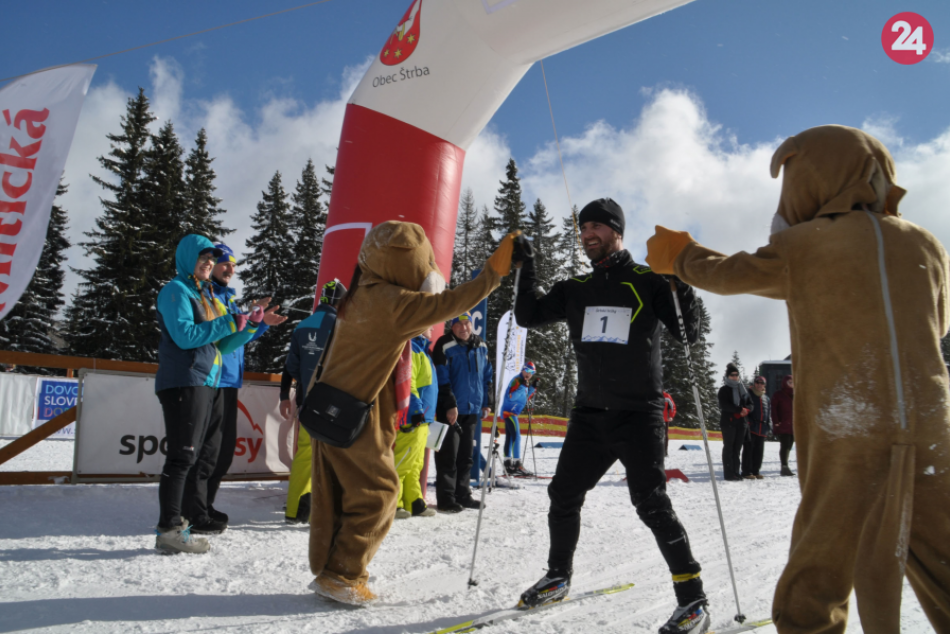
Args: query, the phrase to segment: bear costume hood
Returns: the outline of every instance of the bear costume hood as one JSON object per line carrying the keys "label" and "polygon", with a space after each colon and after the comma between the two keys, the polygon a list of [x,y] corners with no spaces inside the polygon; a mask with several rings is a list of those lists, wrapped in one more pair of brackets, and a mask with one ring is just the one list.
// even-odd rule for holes
{"label": "bear costume hood", "polygon": [[387,221],[371,229],[365,238],[359,254],[358,262],[362,271],[360,286],[368,286],[386,282],[409,290],[433,293],[441,293],[445,288],[445,279],[436,265],[434,251],[421,226],[413,223],[394,221]]}
{"label": "bear costume hood", "polygon": [[770,171],[773,178],[777,178],[784,165],[784,175],[780,200],[772,233],[820,217],[863,209],[898,216],[898,203],[907,191],[895,185],[895,171],[893,159],[883,143],[861,130],[841,125],[826,125],[808,129],[785,140],[772,156]]}

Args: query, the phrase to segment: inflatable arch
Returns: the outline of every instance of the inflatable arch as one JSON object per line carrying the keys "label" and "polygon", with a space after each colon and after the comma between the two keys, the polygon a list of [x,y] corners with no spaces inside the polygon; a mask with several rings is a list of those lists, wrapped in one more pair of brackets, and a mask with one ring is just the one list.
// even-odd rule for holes
{"label": "inflatable arch", "polygon": [[317,288],[336,277],[348,284],[365,234],[375,225],[392,219],[416,222],[424,228],[434,248],[438,266],[446,275],[450,272],[465,151],[533,63],[548,56],[687,3],[692,0],[414,0],[398,25],[391,33],[347,104],[340,141]]}

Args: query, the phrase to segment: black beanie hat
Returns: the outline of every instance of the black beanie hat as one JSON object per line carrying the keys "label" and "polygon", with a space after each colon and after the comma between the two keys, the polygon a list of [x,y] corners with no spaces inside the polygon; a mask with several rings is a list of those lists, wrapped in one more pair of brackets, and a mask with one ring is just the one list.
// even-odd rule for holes
{"label": "black beanie hat", "polygon": [[594,201],[586,205],[581,211],[578,218],[579,225],[583,225],[586,222],[596,222],[607,225],[619,233],[622,238],[625,227],[625,220],[622,208],[614,201],[610,198],[603,198]]}

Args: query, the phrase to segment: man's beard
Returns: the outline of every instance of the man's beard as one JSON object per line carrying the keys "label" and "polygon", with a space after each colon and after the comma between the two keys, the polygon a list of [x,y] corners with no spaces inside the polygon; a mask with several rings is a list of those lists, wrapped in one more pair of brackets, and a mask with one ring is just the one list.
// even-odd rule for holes
{"label": "man's beard", "polygon": [[584,249],[587,256],[592,262],[597,262],[607,257],[611,252],[608,245],[602,242],[594,246],[590,247],[585,245]]}

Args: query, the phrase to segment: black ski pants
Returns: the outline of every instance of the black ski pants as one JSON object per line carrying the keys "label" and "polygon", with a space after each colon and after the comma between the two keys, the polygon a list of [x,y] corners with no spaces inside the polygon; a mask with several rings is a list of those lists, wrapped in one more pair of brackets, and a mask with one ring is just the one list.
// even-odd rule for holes
{"label": "black ski pants", "polygon": [[779,439],[780,445],[780,457],[781,465],[787,467],[788,463],[789,455],[794,444],[794,434],[778,434],[775,436]]}
{"label": "black ski pants", "polygon": [[[625,466],[630,497],[640,519],[652,532],[671,573],[675,576],[691,577],[702,569],[693,557],[686,532],[676,515],[666,491],[666,477],[664,465],[665,443],[665,424],[660,413],[597,410],[586,408],[573,409],[554,477],[547,489],[551,502],[548,518],[551,543],[548,564],[551,570],[572,571],[574,553],[579,539],[581,522],[581,511],[587,492],[594,488],[611,466],[618,460]],[[674,584],[680,605],[704,597],[701,580],[697,577],[687,582]]]}
{"label": "black ski pants", "polygon": [[742,449],[741,466],[741,475],[759,475],[764,455],[765,437],[757,435],[752,433],[748,433]]}
{"label": "black ski pants", "polygon": [[745,439],[748,434],[748,426],[744,419],[731,419],[723,422],[721,426],[723,439],[722,459],[724,476],[725,480],[741,479],[740,467],[741,469],[740,455]]}
{"label": "black ski pants", "polygon": [[217,446],[220,442],[220,432],[217,440],[212,439],[213,449],[208,446],[209,425],[215,413],[215,408],[221,405],[217,389],[204,386],[168,388],[157,393],[163,412],[166,436],[166,457],[159,483],[160,518],[158,524],[159,528],[170,528],[178,525],[182,514],[188,515],[195,486],[188,487],[202,458],[206,466],[213,452],[213,460],[206,473],[210,475],[217,457]]}
{"label": "black ski pants", "polygon": [[436,484],[437,505],[442,506],[471,499],[470,475],[473,463],[473,450],[475,433],[481,433],[481,425],[480,414],[458,415],[456,424],[450,426],[441,449],[434,455],[437,473]]}
{"label": "black ski pants", "polygon": [[237,436],[238,388],[228,387],[219,389],[222,399],[221,443],[216,465],[207,485],[207,504],[209,511],[213,504],[222,479],[228,472],[233,461]]}

